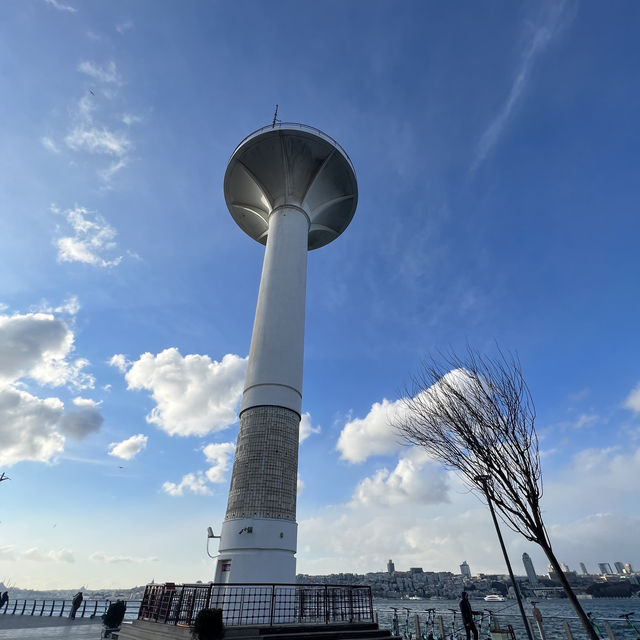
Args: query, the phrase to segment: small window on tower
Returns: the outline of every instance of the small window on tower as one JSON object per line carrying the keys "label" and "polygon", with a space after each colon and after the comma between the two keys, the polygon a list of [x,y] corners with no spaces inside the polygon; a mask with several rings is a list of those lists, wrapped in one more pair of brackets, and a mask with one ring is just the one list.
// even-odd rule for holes
{"label": "small window on tower", "polygon": [[221,572],[229,572],[231,567],[231,561],[225,561],[224,563],[223,561],[221,568]]}

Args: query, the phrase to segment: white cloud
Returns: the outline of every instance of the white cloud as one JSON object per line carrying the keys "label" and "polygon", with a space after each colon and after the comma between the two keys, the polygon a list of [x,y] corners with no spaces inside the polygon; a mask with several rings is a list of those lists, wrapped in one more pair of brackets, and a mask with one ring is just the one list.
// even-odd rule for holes
{"label": "white cloud", "polygon": [[588,414],[584,413],[579,415],[577,419],[574,422],[572,426],[577,429],[580,429],[587,426],[591,425],[599,419],[599,416],[594,414]]}
{"label": "white cloud", "polygon": [[625,401],[624,406],[629,409],[635,413],[640,413],[640,382],[628,395]]}
{"label": "white cloud", "polygon": [[301,418],[299,429],[299,443],[301,443],[305,440],[312,434],[316,434],[321,432],[321,426],[313,427],[312,424],[311,417],[309,412],[305,412]]}
{"label": "white cloud", "polygon": [[59,430],[64,434],[76,440],[82,440],[90,434],[99,431],[103,423],[104,419],[95,406],[90,406],[84,405],[77,411],[67,411],[62,417],[59,424]]}
{"label": "white cloud", "polygon": [[48,150],[56,154],[60,153],[60,150],[52,139],[46,136],[41,138],[41,144]]}
{"label": "white cloud", "polygon": [[32,395],[25,391],[9,386],[0,389],[0,453],[0,464],[9,466],[21,461],[51,462],[64,448],[65,438],[55,430],[63,415],[63,403],[57,398],[42,399]]}
{"label": "white cloud", "polygon": [[[299,523],[299,545],[309,551],[298,560],[299,572],[310,573],[383,571],[389,558],[393,558],[397,568],[405,570],[413,566],[421,566],[438,571],[451,570],[459,564],[461,558],[478,558],[473,571],[494,571],[503,564],[488,511],[470,496],[463,496],[455,504],[419,505],[409,502],[392,505],[353,502],[348,505],[324,507],[315,517],[302,519]],[[508,545],[512,544],[513,536],[505,530],[505,539]]]}
{"label": "white cloud", "polygon": [[131,114],[124,114],[122,117],[122,122],[128,126],[138,123],[142,121],[142,118],[139,116]]}
{"label": "white cloud", "polygon": [[148,437],[142,434],[137,434],[117,443],[111,443],[109,446],[109,455],[120,458],[124,460],[131,460],[147,446]]}
{"label": "white cloud", "polygon": [[304,491],[305,485],[300,476],[298,472],[297,477],[297,495],[299,495]]}
{"label": "white cloud", "polygon": [[[108,188],[115,175],[130,163],[130,153],[133,147],[129,134],[129,126],[137,121],[137,117],[128,114],[123,117],[106,111],[110,100],[116,97],[123,83],[115,63],[111,61],[102,66],[90,61],[82,61],[78,66],[78,71],[86,75],[100,85],[100,99],[96,98],[97,91],[89,90],[79,99],[70,127],[63,141],[69,149],[79,152],[86,152],[94,155],[111,157],[109,164],[98,169],[98,175]],[[123,123],[127,127],[112,127],[113,122]],[[42,143],[50,149],[51,145],[43,138]],[[105,122],[103,116],[107,115],[111,122]]]}
{"label": "white cloud", "polygon": [[63,3],[58,0],[44,0],[46,4],[51,6],[60,11],[66,12],[73,13],[77,12],[77,9],[69,5]]}
{"label": "white cloud", "polygon": [[381,403],[375,402],[365,418],[351,420],[346,423],[340,434],[336,448],[341,454],[341,458],[353,463],[362,462],[372,455],[389,454],[398,450],[401,446],[399,438],[391,425],[392,420],[402,408],[402,401],[391,402],[383,398]]}
{"label": "white cloud", "polygon": [[78,66],[78,71],[85,74],[98,81],[109,84],[121,84],[121,79],[114,61],[110,61],[107,65],[101,67],[90,61],[83,61]]}
{"label": "white cloud", "polygon": [[439,465],[431,461],[430,457],[423,451],[416,447],[409,449],[407,453],[399,458],[396,468],[390,472],[385,468],[377,471],[374,476],[363,479],[357,487],[353,497],[354,501],[366,505],[376,504],[389,506],[403,503],[420,504],[437,504],[449,501],[447,475],[439,471]]}
{"label": "white cloud", "polygon": [[122,132],[114,132],[104,127],[100,129],[96,127],[76,126],[65,138],[65,143],[73,150],[84,150],[90,153],[104,154],[121,157],[125,155],[131,148],[131,143],[126,133]]}
{"label": "white cloud", "polygon": [[19,554],[21,559],[23,560],[39,562],[70,563],[76,562],[72,552],[66,549],[61,549],[57,551],[52,550],[45,553],[41,552],[38,548],[34,547],[27,550]]}
{"label": "white cloud", "polygon": [[144,389],[150,391],[156,405],[146,417],[147,422],[154,424],[171,435],[205,435],[211,432],[225,429],[237,420],[236,410],[241,398],[247,359],[231,354],[226,354],[220,362],[211,360],[208,356],[193,354],[182,356],[176,348],[168,348],[154,356],[150,353],[143,353],[138,360],[132,363],[125,376],[129,390]]}
{"label": "white cloud", "polygon": [[146,557],[139,557],[120,555],[108,555],[102,551],[98,551],[91,554],[89,557],[90,561],[109,564],[136,563],[136,564],[154,562],[158,562],[158,558],[154,556]]}
{"label": "white cloud", "polygon": [[80,304],[77,296],[72,296],[62,302],[64,303],[53,309],[53,312],[58,313],[65,313],[71,315],[75,315],[79,312],[80,308]]}
{"label": "white cloud", "polygon": [[121,158],[116,161],[111,163],[107,168],[100,171],[99,176],[107,183],[109,183],[117,172],[126,167],[129,163],[128,158]]}
{"label": "white cloud", "polygon": [[57,397],[40,398],[22,389],[23,379],[28,378],[42,385],[93,388],[94,378],[83,371],[89,362],[83,359],[68,360],[73,348],[74,335],[67,323],[51,314],[39,313],[0,315],[0,443],[0,464],[11,465],[24,460],[51,462],[64,450],[65,435],[80,439],[99,429],[103,421],[94,401],[77,396],[73,403],[79,409],[65,412],[63,402]]}
{"label": "white cloud", "polygon": [[203,452],[207,460],[212,465],[206,472],[206,476],[209,481],[213,483],[220,483],[225,481],[227,472],[229,470],[231,459],[235,450],[235,445],[231,442],[211,444],[204,447]]}
{"label": "white cloud", "polygon": [[507,98],[498,113],[480,138],[471,168],[473,174],[501,137],[513,111],[526,89],[530,74],[536,60],[544,51],[552,39],[560,29],[562,21],[566,3],[561,1],[553,5],[543,23],[535,27],[530,40],[523,53]]}
{"label": "white cloud", "polygon": [[211,495],[211,491],[207,485],[207,477],[201,472],[196,473],[198,474],[191,473],[184,475],[180,483],[167,482],[163,483],[162,488],[164,492],[172,496],[183,496],[185,491],[200,495]]}
{"label": "white cloud", "polygon": [[[101,216],[83,207],[77,206],[62,212],[72,230],[73,235],[62,236],[56,239],[56,245],[58,249],[58,260],[62,262],[79,262],[105,268],[116,266],[121,262],[122,256],[114,255],[117,245],[115,238],[118,232]],[[59,213],[55,209],[53,213]]]}
{"label": "white cloud", "polygon": [[110,365],[116,367],[121,373],[125,373],[128,369],[131,366],[132,362],[127,360],[126,356],[123,354],[114,354],[109,362]]}
{"label": "white cloud", "polygon": [[87,398],[79,397],[73,398],[73,404],[78,407],[83,408],[96,408],[102,402],[97,402],[91,399]]}
{"label": "white cloud", "polygon": [[134,25],[133,21],[129,19],[128,19],[120,23],[115,26],[117,32],[121,34],[121,35],[130,30],[133,29]]}
{"label": "white cloud", "polygon": [[93,378],[82,371],[89,364],[85,359],[67,360],[73,349],[74,335],[66,322],[50,314],[38,313],[0,315],[0,384],[14,381],[23,376],[27,376],[42,384],[53,386],[71,384],[79,388],[91,388],[94,383]]}

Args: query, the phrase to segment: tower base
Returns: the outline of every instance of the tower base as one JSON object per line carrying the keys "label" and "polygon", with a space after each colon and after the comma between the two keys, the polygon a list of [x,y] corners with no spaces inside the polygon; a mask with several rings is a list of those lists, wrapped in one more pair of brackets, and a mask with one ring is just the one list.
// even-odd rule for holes
{"label": "tower base", "polygon": [[242,583],[265,584],[295,584],[296,560],[297,523],[288,520],[261,518],[237,518],[225,520],[222,525],[222,530],[214,578],[214,583],[237,584]]}

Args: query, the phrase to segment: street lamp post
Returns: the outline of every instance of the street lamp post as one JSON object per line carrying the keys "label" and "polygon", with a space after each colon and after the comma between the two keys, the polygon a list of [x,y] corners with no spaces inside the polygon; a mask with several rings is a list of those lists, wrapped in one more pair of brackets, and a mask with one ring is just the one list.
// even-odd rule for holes
{"label": "street lamp post", "polygon": [[480,475],[475,478],[481,485],[488,503],[499,541],[507,567],[510,578],[513,585],[516,597],[527,635],[529,640],[534,640],[529,625],[515,578],[502,536],[495,513],[488,489],[488,484],[491,478],[486,475]]}

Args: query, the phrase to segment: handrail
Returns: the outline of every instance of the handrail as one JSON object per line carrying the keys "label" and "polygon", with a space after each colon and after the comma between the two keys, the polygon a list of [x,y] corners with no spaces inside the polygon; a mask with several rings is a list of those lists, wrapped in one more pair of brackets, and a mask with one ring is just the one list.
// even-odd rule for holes
{"label": "handrail", "polygon": [[[13,599],[0,609],[0,616],[56,617],[60,617],[71,612],[71,599],[46,598],[40,599],[28,599],[19,598]],[[110,604],[116,601],[113,599],[84,599],[82,605],[75,614],[77,618],[100,618],[107,610]],[[127,608],[125,615],[125,619],[136,619],[139,610],[140,600],[125,601]]]}
{"label": "handrail", "polygon": [[306,625],[315,624],[331,624],[352,622],[367,623],[374,621],[372,594],[369,586],[270,584],[240,583],[228,584],[224,583],[190,584],[177,585],[173,583],[147,585],[138,615],[138,619],[173,625],[181,624],[192,625],[199,611],[206,608],[222,608],[224,626],[236,626],[259,625],[270,626],[288,624]]}
{"label": "handrail", "polygon": [[276,129],[297,129],[311,133],[329,142],[337,148],[347,161],[355,175],[355,168],[350,157],[344,148],[333,138],[318,128],[306,124],[291,122],[277,122],[273,124],[264,126],[254,131],[245,137],[237,146],[231,155],[232,158],[240,147],[253,138],[265,132]]}

